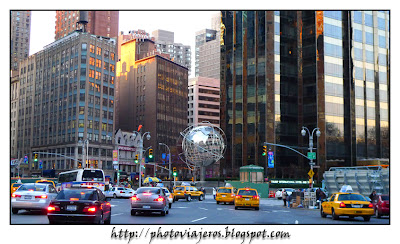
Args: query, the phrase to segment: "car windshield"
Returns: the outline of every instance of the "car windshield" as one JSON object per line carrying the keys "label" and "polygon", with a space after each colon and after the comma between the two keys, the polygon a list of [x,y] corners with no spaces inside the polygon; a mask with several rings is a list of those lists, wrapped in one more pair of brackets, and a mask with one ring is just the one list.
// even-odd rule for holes
{"label": "car windshield", "polygon": [[184,187],[176,187],[175,190],[178,191],[184,191]]}
{"label": "car windshield", "polygon": [[124,190],[124,188],[117,188],[117,190]]}
{"label": "car windshield", "polygon": [[158,188],[139,188],[136,193],[139,194],[147,193],[156,194],[160,194],[160,189]]}
{"label": "car windshield", "polygon": [[231,193],[231,189],[218,189],[218,193]]}
{"label": "car windshield", "polygon": [[389,196],[384,196],[382,195],[381,197],[383,201],[389,201]]}
{"label": "car windshield", "polygon": [[56,198],[58,200],[96,200],[95,190],[91,190],[73,189],[74,190],[69,189],[68,190],[64,190],[60,191]]}
{"label": "car windshield", "polygon": [[23,185],[19,188],[18,189],[17,191],[45,191],[46,187],[45,185],[37,185],[33,184],[31,185]]}
{"label": "car windshield", "polygon": [[255,190],[239,190],[238,195],[245,195],[256,196],[257,194]]}
{"label": "car windshield", "polygon": [[13,186],[14,187],[18,187],[22,185],[23,184],[18,183],[14,183]]}
{"label": "car windshield", "polygon": [[338,197],[338,201],[352,200],[361,201],[366,201],[366,198],[365,200],[364,196],[357,194],[340,194]]}

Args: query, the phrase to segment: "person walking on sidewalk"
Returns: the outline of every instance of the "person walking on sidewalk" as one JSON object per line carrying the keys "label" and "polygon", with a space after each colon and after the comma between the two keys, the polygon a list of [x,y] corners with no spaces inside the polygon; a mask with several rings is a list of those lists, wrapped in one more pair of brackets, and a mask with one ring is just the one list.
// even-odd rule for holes
{"label": "person walking on sidewalk", "polygon": [[284,205],[282,206],[286,206],[286,203],[287,193],[284,188],[282,191],[282,197]]}
{"label": "person walking on sidewalk", "polygon": [[216,198],[216,193],[217,191],[215,187],[213,187],[213,196],[215,200]]}

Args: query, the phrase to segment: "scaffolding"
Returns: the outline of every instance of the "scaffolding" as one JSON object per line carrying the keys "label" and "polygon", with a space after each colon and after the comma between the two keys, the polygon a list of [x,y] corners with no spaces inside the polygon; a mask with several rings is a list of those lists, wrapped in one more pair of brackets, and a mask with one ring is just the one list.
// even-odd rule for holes
{"label": "scaffolding", "polygon": [[389,167],[385,168],[378,166],[361,166],[357,167],[333,167],[328,170],[330,171],[325,171],[324,175],[325,187],[329,194],[331,194],[335,192],[339,192],[343,185],[350,185],[354,191],[359,193],[363,195],[368,195],[374,190],[378,193],[385,194],[389,194]]}

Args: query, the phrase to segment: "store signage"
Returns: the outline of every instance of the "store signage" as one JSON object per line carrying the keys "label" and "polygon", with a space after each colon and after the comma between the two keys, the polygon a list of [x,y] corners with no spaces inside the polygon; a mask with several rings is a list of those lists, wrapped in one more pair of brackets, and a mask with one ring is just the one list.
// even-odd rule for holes
{"label": "store signage", "polygon": [[118,146],[118,149],[123,151],[127,151],[136,152],[136,148],[125,146]]}

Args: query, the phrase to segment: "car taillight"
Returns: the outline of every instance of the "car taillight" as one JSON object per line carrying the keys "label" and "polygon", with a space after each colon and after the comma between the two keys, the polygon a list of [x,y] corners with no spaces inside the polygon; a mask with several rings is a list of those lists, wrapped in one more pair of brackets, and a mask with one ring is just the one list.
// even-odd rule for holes
{"label": "car taillight", "polygon": [[46,199],[47,197],[47,195],[42,195],[40,196],[35,196],[35,198],[37,198]]}
{"label": "car taillight", "polygon": [[51,206],[48,206],[47,210],[49,211],[47,212],[56,211],[60,211],[60,208],[57,206],[50,205]]}
{"label": "car taillight", "polygon": [[253,196],[253,198],[258,199],[259,199],[259,196]]}
{"label": "car taillight", "polygon": [[371,202],[368,206],[369,208],[373,208],[373,204]]}
{"label": "car taillight", "polygon": [[73,201],[78,201],[80,199],[78,198],[71,198],[68,200]]}
{"label": "car taillight", "polygon": [[136,196],[134,196],[130,199],[133,201],[140,201],[141,199]]}
{"label": "car taillight", "polygon": [[236,198],[242,198],[242,196],[240,195],[236,195]]}
{"label": "car taillight", "polygon": [[341,202],[339,206],[341,208],[345,208],[346,206],[347,205],[343,202]]}
{"label": "car taillight", "polygon": [[12,194],[12,198],[20,198],[22,196],[14,193]]}
{"label": "car taillight", "polygon": [[120,193],[125,193],[122,191],[120,191]]}
{"label": "car taillight", "polygon": [[184,191],[184,194],[186,194],[186,191]]}
{"label": "car taillight", "polygon": [[164,201],[164,197],[163,199],[160,195],[159,197],[153,200],[154,201],[160,202]]}
{"label": "car taillight", "polygon": [[235,197],[235,195],[233,194],[231,194],[231,197]]}
{"label": "car taillight", "polygon": [[83,212],[89,212],[92,213],[97,211],[95,210],[97,210],[95,206],[86,206],[85,208],[84,206]]}

